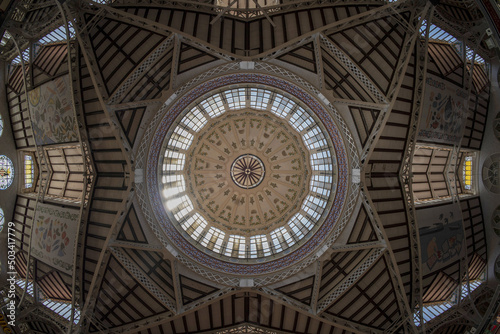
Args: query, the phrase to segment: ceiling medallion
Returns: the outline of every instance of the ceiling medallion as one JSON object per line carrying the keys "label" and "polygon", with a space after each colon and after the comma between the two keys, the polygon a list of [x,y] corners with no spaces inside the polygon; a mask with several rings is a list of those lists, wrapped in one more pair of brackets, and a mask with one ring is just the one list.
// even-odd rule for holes
{"label": "ceiling medallion", "polygon": [[263,275],[285,269],[316,254],[325,241],[338,236],[344,225],[337,226],[349,188],[348,161],[342,137],[330,115],[316,99],[300,88],[281,79],[261,74],[239,74],[220,77],[203,83],[177,100],[166,112],[156,128],[148,157],[147,186],[150,201],[156,221],[175,248],[188,259],[213,270],[235,275]]}
{"label": "ceiling medallion", "polygon": [[244,189],[248,189],[253,188],[257,186],[261,183],[264,178],[265,174],[265,166],[260,158],[252,154],[244,154],[239,157],[232,163],[231,168],[231,177],[234,183],[240,187]]}

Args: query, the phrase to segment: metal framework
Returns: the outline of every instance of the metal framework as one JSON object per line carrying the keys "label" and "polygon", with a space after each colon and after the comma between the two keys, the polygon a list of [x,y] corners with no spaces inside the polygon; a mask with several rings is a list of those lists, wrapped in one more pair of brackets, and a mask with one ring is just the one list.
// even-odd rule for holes
{"label": "metal framework", "polygon": [[[112,5],[85,0],[67,2],[47,1],[36,3],[25,1],[9,14],[10,22],[7,26],[14,48],[2,50],[2,59],[10,60],[19,54],[23,83],[22,94],[25,98],[34,85],[34,41],[62,24],[66,33],[67,63],[71,86],[74,116],[78,124],[78,143],[83,155],[83,188],[71,278],[71,317],[69,321],[44,307],[27,293],[28,277],[37,270],[29,246],[27,258],[26,290],[20,292],[21,320],[26,322],[48,320],[55,329],[69,333],[87,333],[93,328],[101,333],[135,333],[185,322],[182,326],[188,332],[188,319],[200,322],[199,313],[224,305],[231,305],[234,318],[238,298],[244,300],[247,311],[250,298],[257,300],[259,313],[262,298],[282,306],[281,327],[264,326],[261,322],[250,325],[249,320],[205,333],[286,333],[284,311],[294,314],[296,323],[301,316],[324,326],[356,333],[431,333],[447,322],[458,317],[460,307],[477,315],[466,322],[483,328],[499,307],[494,301],[480,322],[472,297],[459,303],[445,320],[432,321],[426,328],[423,312],[423,282],[420,244],[412,187],[412,164],[420,115],[423,109],[424,89],[429,59],[428,46],[430,24],[435,22],[464,37],[468,27],[474,30],[462,41],[485,55],[480,47],[482,26],[475,23],[465,27],[451,23],[428,2],[404,0],[395,2],[377,1],[284,1],[279,5],[263,7],[255,0],[256,8],[234,8],[235,0],[222,8],[211,1],[153,1],[147,4],[134,0],[116,0]],[[349,158],[350,179],[361,170],[361,182],[349,183],[341,218],[321,250],[294,266],[272,274],[252,277],[249,284],[240,277],[226,275],[198,264],[175,248],[156,223],[143,176],[150,140],[160,119],[178,99],[202,83],[229,73],[264,73],[293,82],[318,99],[340,128]],[[277,20],[279,15],[295,13],[297,25],[305,24],[298,13],[305,12],[312,23],[312,10],[334,10],[347,6],[363,6],[369,9],[331,23],[310,30],[252,54],[247,50],[240,54],[221,43],[210,43],[193,33],[127,9],[141,7],[152,10],[166,8],[212,15],[207,28],[232,19],[247,23],[259,20],[277,30],[279,21],[290,29],[291,23]],[[391,116],[405,85],[411,60],[415,60],[415,76],[409,124],[400,167],[395,173],[401,185],[408,234],[411,274],[409,289],[402,277],[403,266],[396,260],[397,244],[390,237],[378,205],[380,198],[372,198],[373,179],[370,171],[379,143],[386,139],[382,133]],[[113,258],[122,267],[127,277],[145,290],[148,296],[160,302],[165,310],[130,323],[112,326],[110,321],[97,315],[101,289]],[[363,62],[373,56],[367,51],[361,58],[342,47],[332,36],[373,24],[396,25],[388,34],[400,34],[401,44],[385,90],[371,76],[371,66]],[[123,42],[123,50],[137,51],[121,40],[128,32],[103,31],[110,22],[157,34],[160,42],[146,50],[139,60],[134,59],[132,69],[117,80],[118,84],[111,89],[101,67],[113,62],[96,52],[97,47],[92,38],[100,33],[114,41],[103,48],[109,50]],[[396,306],[392,314],[376,309],[389,323],[380,328],[354,319],[356,315],[332,311],[334,305],[344,298],[355,288],[368,299],[367,304],[376,304],[378,295],[358,285],[380,263],[395,290],[381,301],[386,309]],[[160,253],[170,264],[171,295],[167,295],[161,286],[131,259],[126,250]],[[280,59],[311,43],[317,81],[308,81],[297,68]],[[367,101],[339,97],[326,83],[343,70],[353,80],[342,84],[356,84],[367,92]],[[351,121],[349,106],[378,111],[363,146]],[[41,178],[34,208],[43,203],[52,171],[45,149],[34,142],[40,166],[50,177]],[[307,274],[315,279],[307,288],[311,295],[310,304],[300,301],[293,292],[282,292],[282,282],[298,281]],[[351,266],[336,263],[339,274],[333,288],[328,288],[326,265],[337,255],[354,256],[361,259]],[[456,175],[460,146],[455,145],[447,165],[446,180],[454,203],[459,201],[456,189]],[[148,84],[162,90],[162,94],[154,98],[126,100],[135,90]],[[105,138],[111,143],[99,152],[89,128],[106,127]],[[212,289],[194,289],[197,296],[184,299],[187,292],[182,276]],[[464,86],[471,95],[474,65],[464,60]],[[86,241],[90,224],[97,225],[99,246]],[[197,64],[197,70],[184,75],[179,69],[183,59]],[[108,224],[92,221],[94,212],[113,214]],[[99,178],[120,176],[120,183],[98,186]],[[29,21],[29,13],[43,11],[48,18],[40,22]],[[467,256],[461,260],[461,280],[468,281]],[[136,240],[118,240],[118,234],[127,227]],[[153,77],[163,70],[169,81],[162,87]],[[359,235],[345,236],[344,227],[357,225]],[[106,171],[106,163],[121,163],[121,172]],[[134,123],[126,118],[142,108],[144,115]],[[325,64],[326,56],[336,60],[335,74]],[[141,141],[129,141],[129,131],[133,126]],[[102,188],[110,197],[106,200],[95,194]],[[29,68],[22,54],[29,47]],[[427,24],[425,36],[419,34],[424,20]],[[81,311],[79,324],[74,324],[76,310]],[[92,257],[85,252],[87,247],[99,254]],[[135,221],[129,217],[131,210],[138,210]],[[369,47],[383,46],[390,49],[382,40]],[[98,158],[103,152],[112,156],[108,159]],[[76,31],[75,39],[71,39],[70,26]],[[204,57],[210,57],[210,62],[196,61]],[[33,283],[36,297],[38,286],[36,279]],[[92,124],[94,114],[102,118]],[[492,300],[498,300],[499,287]],[[129,113],[122,119],[118,112]],[[362,211],[367,219],[360,219]],[[167,65],[162,62],[171,57]]]}

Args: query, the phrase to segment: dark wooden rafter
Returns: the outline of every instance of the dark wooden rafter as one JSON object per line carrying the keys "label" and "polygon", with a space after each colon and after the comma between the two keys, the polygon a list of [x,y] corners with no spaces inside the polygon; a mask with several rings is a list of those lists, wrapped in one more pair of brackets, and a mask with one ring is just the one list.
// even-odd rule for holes
{"label": "dark wooden rafter", "polygon": [[[487,125],[487,121],[486,117],[489,108],[490,94],[489,84],[478,93],[474,93],[470,94],[469,109],[469,115],[466,121],[464,134],[461,145],[465,148],[475,149],[479,150],[481,147],[485,130]],[[476,89],[476,84],[473,80],[473,93]],[[479,66],[474,65],[474,73]],[[478,68],[481,72],[482,69]]]}
{"label": "dark wooden rafter", "polygon": [[454,46],[447,42],[429,41],[428,47],[428,51],[430,56],[431,61],[435,63],[437,68],[442,76],[446,77],[457,71],[462,71],[463,67],[463,61],[454,47]]}
{"label": "dark wooden rafter", "polygon": [[335,290],[335,287],[342,283],[342,282],[349,274],[352,270],[354,268],[361,264],[368,254],[370,250],[358,250],[358,251],[334,253],[331,259],[323,262],[323,266],[320,279],[320,287],[318,297],[320,300],[327,296],[330,293]]}
{"label": "dark wooden rafter", "polygon": [[469,280],[473,280],[480,279],[485,269],[487,264],[484,258],[477,253],[474,253],[472,257],[471,256],[469,261],[468,268],[468,274]]}
{"label": "dark wooden rafter", "polygon": [[24,91],[23,74],[22,67],[19,65],[13,69],[8,81],[6,90],[7,96],[7,102],[9,111],[12,130],[17,148],[19,149],[31,147],[35,145],[28,107],[28,103],[25,96]]}
{"label": "dark wooden rafter", "polygon": [[32,73],[33,81],[32,85],[36,87],[57,77],[68,73],[67,58],[67,43],[65,42],[47,45],[43,45],[34,60],[32,68],[33,74]]}
{"label": "dark wooden rafter", "polygon": [[171,321],[142,330],[138,333],[146,333],[150,334],[169,333],[185,334],[190,333],[200,333],[217,330],[228,329],[238,325],[250,324],[263,329],[278,331],[284,333],[349,334],[353,333],[342,326],[338,327],[330,321],[313,315],[309,315],[289,307],[281,302],[252,291],[240,291],[204,305],[196,310],[180,315],[175,316]]}
{"label": "dark wooden rafter", "polygon": [[[274,28],[264,16],[245,22],[233,17],[226,17],[222,20],[218,20],[207,29],[201,28],[205,25],[197,24],[204,21],[209,23],[215,16],[205,12],[198,12],[176,9],[164,9],[151,7],[146,11],[139,12],[136,7],[125,5],[119,8],[131,14],[163,24],[175,31],[179,32],[186,36],[192,36],[203,42],[238,56],[257,57],[263,53],[279,47],[279,45],[298,38],[302,35],[309,34],[325,25],[334,23],[348,17],[377,8],[377,5],[355,6],[350,5],[305,9],[282,14],[270,15],[276,26]],[[271,38],[264,38],[264,36],[271,36]]]}

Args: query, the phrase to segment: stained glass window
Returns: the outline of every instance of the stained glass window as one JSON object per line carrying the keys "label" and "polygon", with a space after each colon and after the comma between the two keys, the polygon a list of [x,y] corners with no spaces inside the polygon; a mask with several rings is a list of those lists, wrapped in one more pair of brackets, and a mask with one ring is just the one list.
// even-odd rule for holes
{"label": "stained glass window", "polygon": [[14,169],[12,161],[6,156],[4,155],[0,155],[0,189],[2,190],[6,189],[12,184],[14,177]]}
{"label": "stained glass window", "polygon": [[34,171],[33,157],[30,155],[25,155],[24,158],[24,163],[25,171],[24,169],[25,188],[31,188],[33,187],[34,179],[35,174]]}
{"label": "stained glass window", "polygon": [[464,188],[467,190],[471,190],[472,184],[472,158],[471,156],[467,156],[465,159],[463,173],[464,184]]}
{"label": "stained glass window", "polygon": [[4,213],[3,209],[0,208],[0,233],[3,229],[4,223]]}

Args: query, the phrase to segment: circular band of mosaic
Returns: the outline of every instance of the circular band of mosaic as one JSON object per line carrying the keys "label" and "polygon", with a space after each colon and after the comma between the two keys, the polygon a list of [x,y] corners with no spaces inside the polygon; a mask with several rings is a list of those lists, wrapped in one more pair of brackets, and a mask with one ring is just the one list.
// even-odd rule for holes
{"label": "circular band of mosaic", "polygon": [[[342,138],[333,120],[329,114],[316,99],[302,89],[284,80],[272,76],[257,74],[236,74],[222,77],[205,82],[178,99],[176,103],[166,112],[158,127],[150,147],[147,168],[147,187],[150,200],[157,222],[167,236],[179,250],[195,261],[214,270],[237,275],[259,275],[284,269],[311,255],[327,239],[340,216],[348,187],[348,162]],[[305,105],[312,111],[328,134],[335,153],[335,161],[337,168],[335,196],[324,215],[324,218],[312,237],[296,248],[291,248],[281,254],[279,259],[270,259],[264,262],[244,262],[251,257],[241,256],[234,261],[215,257],[212,251],[196,248],[174,225],[171,217],[180,211],[169,212],[169,203],[165,205],[159,186],[162,182],[160,169],[165,169],[163,162],[162,149],[166,137],[171,136],[175,120],[192,105],[195,101],[207,96],[213,91],[226,87],[232,87],[244,84],[270,88],[285,92]],[[262,162],[256,165],[261,168],[264,176],[266,165]],[[252,173],[251,168],[245,168],[244,172]],[[247,184],[258,183],[255,178]],[[233,180],[236,171],[233,167]],[[258,160],[252,158],[249,162]],[[174,200],[170,204],[174,206]]]}

